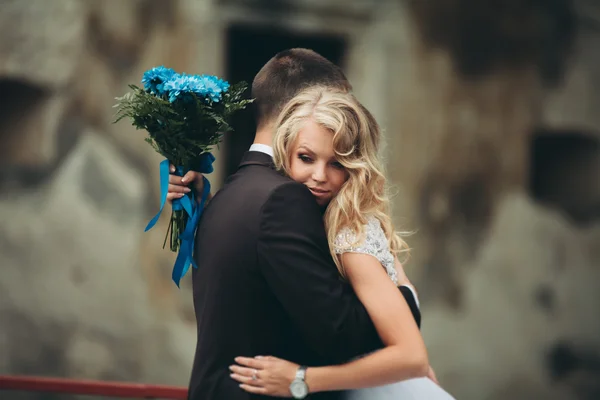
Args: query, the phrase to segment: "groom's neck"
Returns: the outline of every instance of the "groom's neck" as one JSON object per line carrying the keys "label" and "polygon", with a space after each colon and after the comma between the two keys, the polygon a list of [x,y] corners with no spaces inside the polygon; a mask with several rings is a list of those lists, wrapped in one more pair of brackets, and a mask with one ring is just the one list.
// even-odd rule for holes
{"label": "groom's neck", "polygon": [[274,123],[269,123],[271,124],[263,125],[259,126],[256,131],[255,138],[253,144],[261,144],[269,146],[272,146]]}

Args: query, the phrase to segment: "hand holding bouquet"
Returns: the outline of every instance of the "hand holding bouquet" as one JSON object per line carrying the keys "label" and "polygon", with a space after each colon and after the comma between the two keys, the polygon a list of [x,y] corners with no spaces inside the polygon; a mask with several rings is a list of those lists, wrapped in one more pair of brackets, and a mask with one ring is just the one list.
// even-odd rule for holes
{"label": "hand holding bouquet", "polygon": [[[245,100],[242,96],[248,85],[243,82],[233,85],[214,76],[180,74],[169,68],[159,66],[145,72],[142,79],[143,88],[133,85],[128,86],[133,90],[117,99],[117,113],[115,123],[126,117],[131,119],[134,127],[148,131],[148,136],[145,140],[159,153],[166,158],[160,165],[161,187],[161,204],[159,212],[148,224],[146,231],[155,225],[164,207],[168,188],[169,164],[176,166],[176,174],[182,176],[191,169],[206,174],[213,171],[212,164],[214,157],[210,152],[213,146],[219,146],[225,132],[231,131],[230,118],[235,112],[245,108],[252,100]],[[179,252],[173,271],[173,279],[177,285],[189,268],[190,263],[196,266],[192,257],[195,229],[210,190],[210,183],[205,179],[203,192],[199,201],[195,198],[196,194],[192,191],[181,198],[173,201],[171,218],[163,247],[168,239],[170,249],[175,252]]]}

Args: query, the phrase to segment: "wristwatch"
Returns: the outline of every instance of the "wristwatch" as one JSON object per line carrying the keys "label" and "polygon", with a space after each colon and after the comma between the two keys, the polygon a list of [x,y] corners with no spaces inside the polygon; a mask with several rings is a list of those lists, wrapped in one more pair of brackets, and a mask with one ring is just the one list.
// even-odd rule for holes
{"label": "wristwatch", "polygon": [[308,395],[309,391],[308,387],[305,381],[307,366],[299,366],[298,370],[297,370],[295,378],[291,383],[289,388],[293,398],[296,399],[304,399]]}

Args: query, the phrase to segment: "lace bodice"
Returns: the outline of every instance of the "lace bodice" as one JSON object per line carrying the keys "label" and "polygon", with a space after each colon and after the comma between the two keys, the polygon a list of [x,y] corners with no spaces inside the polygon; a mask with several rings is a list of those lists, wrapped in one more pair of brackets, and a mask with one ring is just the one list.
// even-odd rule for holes
{"label": "lace bodice", "polygon": [[398,284],[397,273],[394,264],[394,257],[390,250],[388,241],[378,219],[371,215],[367,220],[362,237],[357,239],[356,233],[348,228],[344,228],[336,237],[334,244],[334,250],[336,254],[341,254],[349,252],[367,254],[377,258],[386,270],[388,275],[393,280],[394,284]]}

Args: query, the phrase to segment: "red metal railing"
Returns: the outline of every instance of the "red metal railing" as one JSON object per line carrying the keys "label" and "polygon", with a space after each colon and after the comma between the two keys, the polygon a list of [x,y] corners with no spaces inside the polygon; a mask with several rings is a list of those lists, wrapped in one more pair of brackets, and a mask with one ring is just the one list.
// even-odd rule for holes
{"label": "red metal railing", "polygon": [[121,398],[171,399],[172,400],[179,399],[183,400],[187,399],[187,389],[182,387],[128,383],[85,380],[76,380],[60,378],[53,378],[33,376],[0,376],[0,391],[7,390],[54,393],[60,393],[76,395],[91,395]]}

